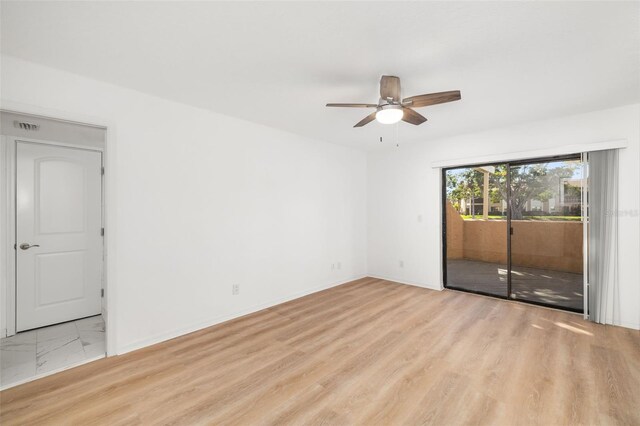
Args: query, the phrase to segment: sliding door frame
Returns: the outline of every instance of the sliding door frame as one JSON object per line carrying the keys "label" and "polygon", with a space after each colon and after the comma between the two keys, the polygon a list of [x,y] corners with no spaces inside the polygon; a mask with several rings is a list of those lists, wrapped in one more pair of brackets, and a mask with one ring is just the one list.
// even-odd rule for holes
{"label": "sliding door frame", "polygon": [[[585,314],[584,309],[577,309],[525,299],[515,299],[512,295],[512,276],[511,241],[512,237],[511,186],[511,167],[516,166],[564,160],[580,160],[584,166],[587,162],[583,157],[582,153],[569,154],[512,161],[499,161],[488,163],[473,164],[441,168],[441,201],[442,231],[442,248],[443,288],[487,296],[507,300],[515,300],[520,302],[578,313]],[[491,293],[447,285],[447,258],[446,205],[447,201],[446,184],[447,171],[466,168],[489,166],[494,166],[504,164],[507,168],[506,182],[507,188],[507,218],[506,222],[507,230],[507,297]],[[584,228],[588,223],[588,207],[586,201],[583,199],[581,208],[583,228],[583,257],[585,252],[584,248],[586,243]],[[586,259],[583,258],[583,277],[588,273]],[[583,306],[587,296],[583,290]],[[586,178],[583,173],[583,180]]]}
{"label": "sliding door frame", "polygon": [[[507,265],[508,269],[507,278],[507,296],[502,296],[498,294],[462,288],[447,284],[447,260],[446,207],[447,200],[446,187],[446,175],[447,171],[459,169],[478,167],[491,166],[498,164],[504,164],[509,165],[509,162],[503,161],[498,162],[483,163],[441,168],[441,205],[442,227],[442,264],[443,288],[449,289],[502,299],[509,300],[511,275],[510,272],[510,256],[507,256]],[[507,212],[507,232],[509,232],[510,226],[510,209],[508,205]],[[510,173],[507,173],[507,188],[508,196],[510,196]],[[507,239],[507,245],[508,253],[510,253],[510,238],[508,234]]]}

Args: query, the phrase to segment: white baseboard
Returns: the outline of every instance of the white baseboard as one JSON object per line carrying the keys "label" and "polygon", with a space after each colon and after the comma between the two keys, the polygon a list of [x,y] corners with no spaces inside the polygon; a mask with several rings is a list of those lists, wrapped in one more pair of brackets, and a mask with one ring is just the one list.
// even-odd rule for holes
{"label": "white baseboard", "polygon": [[[381,279],[398,283],[438,291],[442,290],[442,286],[434,286],[401,280],[393,278],[367,274],[363,274],[344,280],[313,288],[260,304],[251,307],[231,314],[209,318],[190,325],[159,334],[119,347],[117,351],[119,355],[123,354],[159,343],[187,334],[215,325],[274,306],[283,303],[340,285],[356,280],[369,277],[377,279]],[[640,329],[639,324],[624,323],[619,326],[636,329]]]}
{"label": "white baseboard", "polygon": [[321,291],[359,279],[366,278],[367,274],[363,274],[344,280],[313,288],[299,292],[261,304],[255,305],[249,308],[227,315],[219,316],[203,320],[185,327],[182,327],[131,343],[122,346],[117,349],[117,354],[121,355],[136,350],[156,344],[218,324],[243,316],[283,303]]}
{"label": "white baseboard", "polygon": [[437,291],[441,291],[443,288],[440,286],[434,286],[426,284],[407,281],[402,280],[389,277],[385,277],[376,275],[369,274],[368,277],[389,281],[401,284],[409,285],[428,289]]}
{"label": "white baseboard", "polygon": [[[418,283],[410,282],[405,281],[392,278],[374,275],[369,274],[368,277],[390,281],[402,284],[415,286],[429,289],[438,291],[442,291],[444,289],[441,287],[436,287]],[[640,330],[640,323],[636,323],[627,321],[621,321],[617,323],[607,324],[608,325],[617,326],[636,330]],[[549,309],[555,309],[557,308],[549,307]],[[535,305],[528,305],[531,306],[537,306]]]}
{"label": "white baseboard", "polygon": [[612,325],[636,330],[640,330],[640,323],[636,323],[627,321],[621,321],[618,323]]}

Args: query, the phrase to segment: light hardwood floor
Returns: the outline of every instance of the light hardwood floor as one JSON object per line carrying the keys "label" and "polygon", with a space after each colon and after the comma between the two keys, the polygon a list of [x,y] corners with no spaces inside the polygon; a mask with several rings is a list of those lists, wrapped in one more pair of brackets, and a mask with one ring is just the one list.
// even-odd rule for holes
{"label": "light hardwood floor", "polygon": [[445,425],[468,424],[627,424],[640,424],[640,332],[586,322],[578,315],[452,291],[437,292],[368,277],[126,355],[108,358],[4,391],[0,395],[0,424],[15,424],[340,424],[428,424]]}

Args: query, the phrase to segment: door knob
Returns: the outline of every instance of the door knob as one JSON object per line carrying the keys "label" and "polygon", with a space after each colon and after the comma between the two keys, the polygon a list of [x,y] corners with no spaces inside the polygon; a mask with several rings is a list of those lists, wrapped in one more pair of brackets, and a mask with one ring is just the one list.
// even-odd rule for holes
{"label": "door knob", "polygon": [[28,250],[29,248],[36,247],[41,247],[37,244],[31,245],[27,243],[21,243],[19,247],[23,250]]}

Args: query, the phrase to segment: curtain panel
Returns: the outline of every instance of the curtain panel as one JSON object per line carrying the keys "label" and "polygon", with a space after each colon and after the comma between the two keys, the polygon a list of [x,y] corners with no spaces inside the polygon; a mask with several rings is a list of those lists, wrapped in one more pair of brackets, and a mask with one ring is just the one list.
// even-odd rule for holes
{"label": "curtain panel", "polygon": [[589,291],[588,295],[589,319],[595,322],[605,324],[619,323],[619,289],[618,254],[618,149],[590,152],[588,156],[588,170],[589,175],[588,190],[588,209],[589,219],[588,240],[589,246],[588,279]]}

